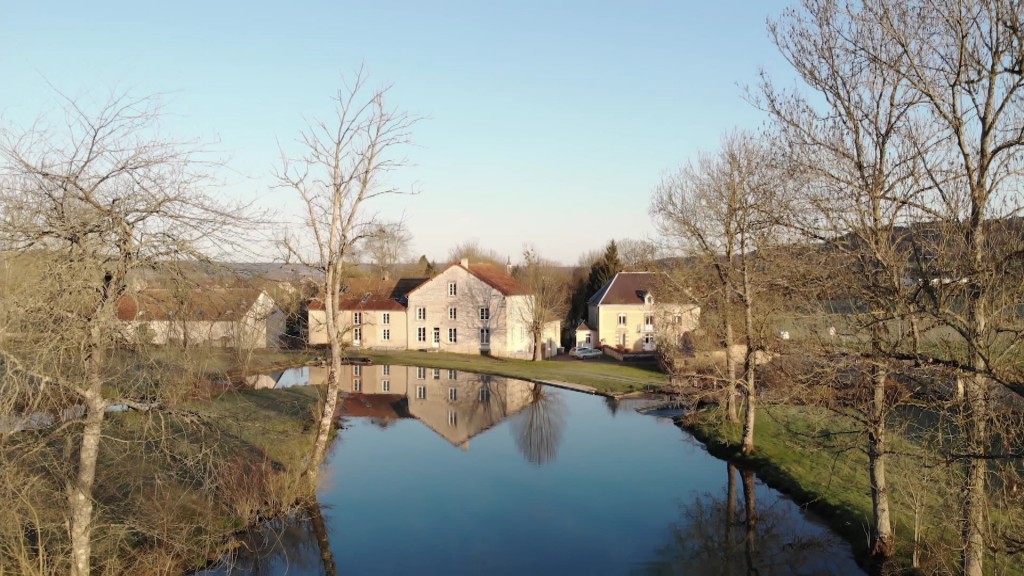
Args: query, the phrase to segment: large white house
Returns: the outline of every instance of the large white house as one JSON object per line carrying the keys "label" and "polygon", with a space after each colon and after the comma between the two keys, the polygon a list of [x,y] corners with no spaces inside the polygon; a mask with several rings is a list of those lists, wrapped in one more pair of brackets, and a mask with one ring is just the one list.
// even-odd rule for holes
{"label": "large white house", "polygon": [[[348,346],[371,348],[399,348],[432,350],[522,358],[531,358],[534,344],[529,328],[533,298],[511,274],[509,268],[490,264],[472,264],[465,258],[429,279],[402,279],[395,283],[379,283],[375,289],[369,289],[364,281],[353,281],[338,304],[343,326],[343,340]],[[323,305],[314,300],[309,309],[309,340],[311,344],[327,343]],[[540,344],[545,358],[555,354],[559,337],[560,322],[546,323]]]}

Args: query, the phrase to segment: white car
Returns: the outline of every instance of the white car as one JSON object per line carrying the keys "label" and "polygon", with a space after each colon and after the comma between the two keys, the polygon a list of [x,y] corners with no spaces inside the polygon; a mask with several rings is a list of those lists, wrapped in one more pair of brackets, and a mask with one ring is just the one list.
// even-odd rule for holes
{"label": "white car", "polygon": [[580,359],[595,358],[603,356],[603,351],[601,350],[590,348],[577,347],[570,351],[570,355],[576,358]]}

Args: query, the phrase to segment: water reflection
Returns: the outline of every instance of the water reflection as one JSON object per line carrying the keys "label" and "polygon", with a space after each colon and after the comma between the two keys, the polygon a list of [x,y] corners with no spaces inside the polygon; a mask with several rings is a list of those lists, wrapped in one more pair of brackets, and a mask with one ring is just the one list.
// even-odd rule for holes
{"label": "water reflection", "polygon": [[319,503],[315,502],[307,505],[302,512],[293,517],[273,520],[248,533],[243,543],[232,553],[225,556],[215,566],[195,572],[193,576],[275,576],[283,574],[295,574],[325,576],[334,576],[338,574],[329,539],[329,535]]}
{"label": "water reflection", "polygon": [[[550,462],[557,454],[565,422],[565,409],[560,392],[527,381],[450,369],[388,365],[345,365],[339,377],[343,393],[338,412],[340,417],[368,418],[380,427],[386,427],[396,420],[407,418],[415,419],[454,446],[469,451],[471,439],[508,418],[513,418],[512,432],[520,452],[527,461],[540,466]],[[281,388],[298,385],[324,385],[330,370],[326,367],[301,367],[294,369],[251,377],[250,385],[268,388]]]}
{"label": "water reflection", "polygon": [[[725,493],[718,496],[707,494],[697,497],[680,508],[680,520],[671,526],[667,543],[658,551],[656,559],[645,566],[641,573],[654,575],[685,574],[757,575],[761,576],[784,575],[828,576],[861,572],[852,562],[836,556],[835,551],[844,545],[839,539],[823,528],[809,521],[787,500],[775,499],[773,503],[758,510],[756,477],[751,470],[738,471],[732,464],[726,464],[727,474]],[[741,515],[737,511],[737,473],[742,477],[743,506]]]}

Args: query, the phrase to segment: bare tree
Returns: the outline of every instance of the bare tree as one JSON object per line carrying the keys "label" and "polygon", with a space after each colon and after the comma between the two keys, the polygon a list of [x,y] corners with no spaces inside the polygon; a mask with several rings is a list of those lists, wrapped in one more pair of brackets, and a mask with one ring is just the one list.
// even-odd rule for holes
{"label": "bare tree", "polygon": [[[789,223],[807,238],[825,248],[829,273],[824,291],[817,294],[817,301],[840,295],[848,300],[855,345],[867,344],[854,351],[870,365],[870,371],[849,367],[847,373],[816,382],[823,384],[836,381],[869,390],[863,394],[845,394],[840,410],[864,424],[873,506],[872,555],[881,561],[894,555],[894,539],[886,477],[886,456],[890,451],[886,426],[892,407],[888,362],[905,351],[908,334],[898,329],[909,317],[914,286],[908,284],[911,227],[924,191],[920,166],[922,127],[915,123],[914,109],[921,99],[897,71],[905,59],[896,42],[836,0],[804,0],[799,8],[789,10],[769,27],[774,42],[811,92],[822,97],[812,101],[800,93],[779,91],[764,74],[760,104],[769,112],[785,140],[789,163],[806,179],[800,210],[792,213]],[[826,354],[833,351],[834,340],[819,339]],[[835,358],[833,367],[847,363]]]}
{"label": "bare tree", "polygon": [[116,95],[94,110],[66,98],[62,123],[51,129],[44,119],[26,129],[7,128],[0,136],[0,158],[3,162],[0,195],[0,248],[18,259],[36,259],[46,268],[32,292],[5,293],[8,325],[16,335],[4,339],[0,351],[4,392],[20,399],[15,406],[26,411],[45,404],[52,410],[74,409],[83,415],[66,423],[67,441],[77,444],[66,484],[67,524],[70,536],[70,574],[84,576],[90,574],[94,533],[98,523],[94,509],[97,469],[107,410],[114,405],[149,411],[162,392],[158,379],[139,378],[115,354],[126,336],[117,315],[118,303],[129,290],[129,275],[166,259],[202,259],[215,248],[233,247],[242,208],[219,204],[205,194],[208,166],[191,143],[160,139],[157,130],[162,112],[156,99]]}
{"label": "bare tree", "polygon": [[448,255],[448,263],[457,263],[463,259],[467,259],[471,262],[476,263],[488,263],[501,266],[505,265],[508,260],[508,256],[503,256],[494,250],[482,247],[477,239],[472,239],[461,242],[450,249]]}
{"label": "bare tree", "polygon": [[387,279],[395,272],[394,267],[407,256],[412,236],[402,222],[388,222],[379,224],[371,230],[364,242],[363,251],[370,259],[374,266],[379,277]]}
{"label": "bare tree", "polygon": [[733,421],[739,420],[733,400],[738,383],[736,362],[731,351],[734,340],[732,312],[737,305],[742,315],[746,348],[744,359],[745,418],[742,451],[750,454],[754,449],[754,430],[756,403],[755,368],[759,338],[754,316],[758,289],[755,279],[755,259],[763,258],[777,228],[774,212],[779,209],[779,180],[773,170],[774,163],[764,145],[748,134],[734,133],[724,138],[721,150],[715,154],[703,154],[697,164],[689,164],[677,173],[665,178],[654,194],[651,211],[659,231],[683,253],[703,258],[715,273],[722,312],[722,329],[727,353],[726,405],[728,418]]}
{"label": "bare tree", "polygon": [[533,361],[543,360],[544,334],[545,327],[552,321],[557,321],[565,315],[568,305],[568,280],[556,265],[541,258],[533,248],[527,248],[524,252],[524,263],[517,271],[517,278],[523,286],[527,293],[525,304],[518,312],[520,319],[532,336],[533,344]]}
{"label": "bare tree", "polygon": [[1019,72],[1022,50],[1019,22],[1024,6],[1019,0],[938,0],[911,2],[876,1],[866,3],[862,13],[899,47],[901,57],[894,67],[911,86],[923,102],[922,121],[938,133],[944,149],[922,153],[925,170],[936,190],[933,217],[941,223],[941,232],[933,237],[942,244],[921,250],[930,256],[922,261],[927,287],[924,291],[930,314],[962,337],[961,349],[941,359],[965,372],[964,415],[964,449],[959,453],[966,466],[962,528],[962,571],[969,576],[982,575],[985,552],[996,543],[987,541],[986,487],[992,453],[991,406],[992,376],[1005,380],[1020,369],[1015,354],[1022,337],[1012,295],[1021,285],[1015,268],[1006,267],[1020,252],[1019,235],[999,233],[1000,223],[1017,214],[1021,205],[1019,187],[1024,157],[1024,78]]}
{"label": "bare tree", "polygon": [[384,195],[402,193],[383,182],[384,176],[402,164],[402,160],[392,157],[396,149],[409,142],[411,128],[416,119],[405,113],[391,109],[386,102],[387,88],[369,89],[365,72],[361,69],[351,82],[335,95],[335,118],[311,121],[299,140],[304,154],[297,159],[283,158],[277,177],[280,186],[294,191],[302,199],[306,210],[304,223],[312,240],[312,247],[307,251],[294,237],[284,242],[288,255],[322,271],[320,290],[326,316],[326,326],[331,352],[331,362],[324,404],[320,415],[318,432],[306,472],[311,486],[315,487],[320,467],[325,457],[340,389],[339,380],[344,345],[342,337],[347,325],[339,316],[337,305],[346,274],[348,261],[359,244],[380,230],[381,223],[376,220],[367,203]]}

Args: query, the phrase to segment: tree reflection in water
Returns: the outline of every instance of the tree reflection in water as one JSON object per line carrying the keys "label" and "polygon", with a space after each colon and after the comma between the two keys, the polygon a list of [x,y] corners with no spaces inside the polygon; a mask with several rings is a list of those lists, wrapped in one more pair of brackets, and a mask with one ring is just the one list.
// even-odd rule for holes
{"label": "tree reflection in water", "polygon": [[517,448],[526,460],[535,465],[543,465],[553,460],[557,454],[565,424],[566,409],[561,395],[541,385],[533,385],[529,404],[519,413],[511,423],[511,429]]}
{"label": "tree reflection in water", "polygon": [[743,514],[739,514],[737,508],[736,467],[727,463],[727,482],[724,496],[704,494],[681,506],[681,520],[671,526],[668,542],[659,549],[655,559],[645,564],[639,573],[657,575],[681,574],[781,576],[785,575],[830,576],[850,573],[849,567],[838,567],[833,560],[836,549],[845,545],[826,531],[810,526],[798,509],[784,500],[758,510],[755,489],[755,477],[752,471],[741,471],[743,496]]}
{"label": "tree reflection in water", "polygon": [[250,532],[243,546],[221,560],[220,565],[208,570],[199,572],[196,576],[230,576],[235,574],[249,576],[277,576],[281,574],[291,574],[337,576],[337,571],[330,545],[326,526],[319,503],[315,501],[306,505],[304,511],[296,518],[283,518],[268,522],[259,529]]}

